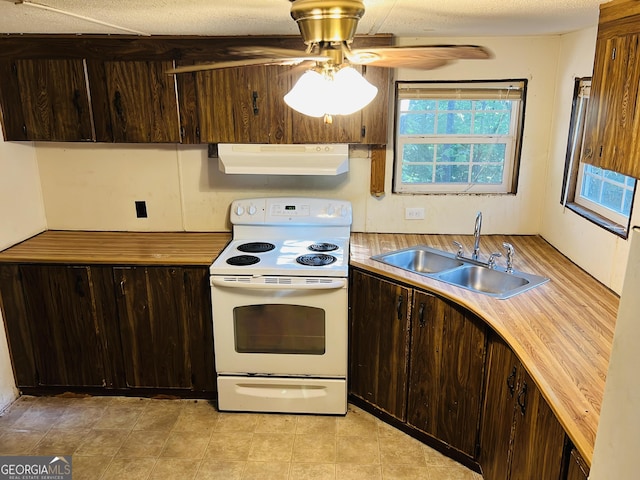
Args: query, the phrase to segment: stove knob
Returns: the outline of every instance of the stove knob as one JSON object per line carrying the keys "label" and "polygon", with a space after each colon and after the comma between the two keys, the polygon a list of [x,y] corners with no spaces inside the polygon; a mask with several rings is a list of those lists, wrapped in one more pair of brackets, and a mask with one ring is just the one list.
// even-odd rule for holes
{"label": "stove knob", "polygon": [[256,215],[257,209],[254,205],[250,205],[249,209],[248,210],[249,215],[254,215],[255,213]]}
{"label": "stove knob", "polygon": [[236,215],[238,216],[242,216],[245,212],[245,208],[241,205],[237,205],[235,211]]}
{"label": "stove knob", "polygon": [[328,215],[331,217],[335,215],[335,207],[333,205],[329,205],[327,211]]}
{"label": "stove knob", "polygon": [[346,217],[348,212],[348,209],[346,207],[342,206],[340,212],[340,216],[342,217]]}

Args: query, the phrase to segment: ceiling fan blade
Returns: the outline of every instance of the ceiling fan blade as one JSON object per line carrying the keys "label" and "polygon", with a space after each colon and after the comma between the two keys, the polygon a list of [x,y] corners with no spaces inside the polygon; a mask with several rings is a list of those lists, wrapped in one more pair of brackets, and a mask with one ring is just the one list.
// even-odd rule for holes
{"label": "ceiling fan blade", "polygon": [[472,45],[431,45],[427,46],[400,46],[365,49],[357,49],[346,51],[345,55],[351,64],[355,64],[394,68],[433,69],[444,65],[453,60],[462,59],[487,59],[492,58],[491,52],[484,47]]}
{"label": "ceiling fan blade", "polygon": [[238,46],[229,48],[229,53],[233,55],[239,55],[249,57],[290,58],[295,59],[304,58],[305,60],[320,61],[327,61],[330,57],[320,54],[313,54],[309,52],[275,47],[263,46]]}
{"label": "ceiling fan blade", "polygon": [[166,74],[174,74],[195,72],[228,68],[242,67],[258,65],[297,65],[310,59],[303,57],[299,57],[295,58],[291,57],[284,58],[280,57],[273,58],[265,57],[259,58],[252,58],[206,63],[190,65],[178,66],[172,69],[166,70]]}

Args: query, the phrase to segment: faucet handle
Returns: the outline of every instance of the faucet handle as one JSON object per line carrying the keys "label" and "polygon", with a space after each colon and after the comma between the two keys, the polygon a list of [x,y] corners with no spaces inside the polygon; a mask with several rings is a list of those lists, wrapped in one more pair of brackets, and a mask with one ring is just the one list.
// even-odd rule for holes
{"label": "faucet handle", "polygon": [[513,258],[515,254],[515,250],[512,244],[511,244],[507,242],[503,242],[502,246],[506,249],[507,259],[507,270],[506,268],[507,273],[512,273],[513,271]]}
{"label": "faucet handle", "polygon": [[453,243],[457,248],[457,250],[456,257],[459,258],[463,257],[464,253],[464,251],[463,247],[461,243],[457,241],[453,241]]}
{"label": "faucet handle", "polygon": [[499,252],[493,252],[489,257],[487,264],[488,267],[492,269],[495,268],[495,260],[497,257],[501,257],[503,255]]}

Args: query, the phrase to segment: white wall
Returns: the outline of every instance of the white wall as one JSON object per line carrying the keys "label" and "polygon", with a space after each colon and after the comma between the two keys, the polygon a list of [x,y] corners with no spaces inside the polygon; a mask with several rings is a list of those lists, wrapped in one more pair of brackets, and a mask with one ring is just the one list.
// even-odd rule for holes
{"label": "white wall", "polygon": [[[595,27],[561,36],[557,78],[557,87],[551,119],[551,133],[547,179],[542,220],[540,230],[541,235],[565,255],[615,292],[620,293],[627,261],[629,242],[609,232],[581,217],[571,210],[563,208],[560,201],[575,78],[591,76],[597,31]],[[637,195],[631,225],[640,223],[640,202]]]}
{"label": "white wall", "polygon": [[[40,182],[34,147],[30,144],[16,144],[4,142],[0,131],[0,250],[10,246],[43,231],[46,227],[46,223],[40,187]],[[0,411],[16,398],[18,393],[16,388],[10,361],[3,320],[0,313]]]}

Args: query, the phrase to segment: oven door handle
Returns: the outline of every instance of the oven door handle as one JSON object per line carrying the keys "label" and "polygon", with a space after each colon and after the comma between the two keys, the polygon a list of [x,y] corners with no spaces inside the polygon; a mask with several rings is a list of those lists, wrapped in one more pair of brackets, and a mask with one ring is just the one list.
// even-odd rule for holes
{"label": "oven door handle", "polygon": [[211,285],[222,287],[247,289],[266,290],[317,290],[338,289],[346,287],[346,279],[336,279],[329,282],[320,283],[298,284],[264,283],[249,283],[234,281],[228,281],[221,278],[212,277],[210,280]]}

